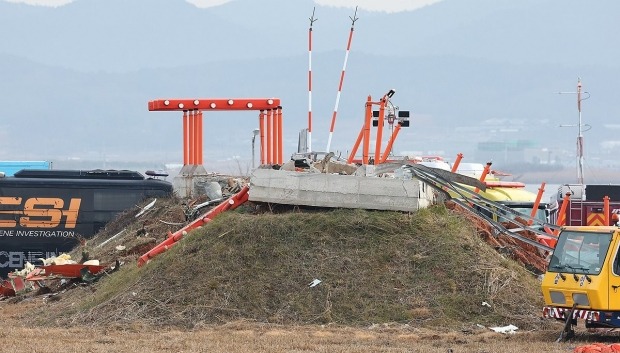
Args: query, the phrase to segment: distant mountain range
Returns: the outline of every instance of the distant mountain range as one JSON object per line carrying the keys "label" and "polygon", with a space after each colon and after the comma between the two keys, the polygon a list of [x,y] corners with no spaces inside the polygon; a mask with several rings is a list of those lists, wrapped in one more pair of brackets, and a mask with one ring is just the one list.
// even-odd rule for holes
{"label": "distant mountain range", "polygon": [[[162,162],[182,161],[180,114],[147,112],[147,100],[168,97],[213,97],[274,96],[282,98],[285,117],[285,155],[294,152],[298,131],[307,125],[308,95],[308,26],[314,3],[309,0],[237,0],[215,8],[199,9],[181,0],[80,0],[59,8],[34,7],[0,1],[0,32],[4,41],[0,50],[0,159],[83,159],[108,161],[147,160]],[[591,98],[583,102],[583,121],[592,127],[585,133],[587,162],[613,165],[620,148],[616,121],[620,113],[616,98],[620,83],[619,50],[611,36],[620,31],[620,24],[613,15],[620,12],[620,1],[602,0],[594,3],[574,0],[446,0],[416,11],[391,14],[358,11],[339,109],[333,146],[344,153],[351,148],[362,123],[364,103],[368,94],[377,99],[391,88],[396,89],[394,104],[412,112],[411,128],[403,130],[395,145],[395,152],[438,153],[450,157],[461,151],[470,159],[492,158],[499,163],[538,158],[568,163],[574,159],[576,128],[559,128],[560,124],[577,124],[576,95],[557,95],[558,91],[573,92],[579,75]],[[314,147],[324,148],[344,58],[353,10],[317,6],[313,31],[313,77]],[[219,161],[249,164],[252,132],[258,122],[255,112],[209,114],[205,119],[205,157],[208,169]],[[504,150],[480,152],[478,142],[503,142],[528,141],[529,150],[514,154]]]}

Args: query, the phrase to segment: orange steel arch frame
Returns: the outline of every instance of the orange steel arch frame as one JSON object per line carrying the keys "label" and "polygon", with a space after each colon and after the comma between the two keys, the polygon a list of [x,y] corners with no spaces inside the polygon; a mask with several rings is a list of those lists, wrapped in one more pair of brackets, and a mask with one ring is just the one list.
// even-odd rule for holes
{"label": "orange steel arch frame", "polygon": [[261,164],[282,164],[283,160],[282,131],[282,122],[283,118],[281,102],[280,98],[203,98],[199,99],[159,99],[148,101],[148,111],[183,111],[183,151],[184,165],[203,165],[203,135],[202,116],[203,111],[216,111],[249,110],[259,111],[260,149]]}
{"label": "orange steel arch frame", "polygon": [[[377,102],[373,102],[371,96],[369,95],[365,104],[365,118],[364,123],[348,159],[348,163],[353,163],[356,154],[360,144],[362,144],[362,164],[368,165],[370,161],[370,154],[369,150],[372,119],[372,105],[379,105],[379,116],[384,117],[385,108],[388,98],[387,93]],[[381,151],[383,128],[384,123],[382,118],[378,119],[374,164],[378,164],[386,162],[393,143],[400,130],[400,125],[396,128],[391,137],[383,156],[381,155]]]}

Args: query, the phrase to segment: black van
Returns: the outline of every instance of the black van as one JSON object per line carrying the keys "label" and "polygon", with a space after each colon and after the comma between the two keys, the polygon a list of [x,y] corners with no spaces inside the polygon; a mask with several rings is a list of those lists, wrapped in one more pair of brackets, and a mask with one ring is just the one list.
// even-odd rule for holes
{"label": "black van", "polygon": [[77,245],[79,240],[91,238],[95,234],[119,213],[135,206],[146,198],[171,196],[173,190],[172,183],[151,177],[162,175],[147,172],[148,179],[137,171],[117,170],[21,170],[12,177],[0,177],[0,277],[5,277],[10,271],[22,269],[27,261],[33,263],[39,258],[47,258],[69,251]]}

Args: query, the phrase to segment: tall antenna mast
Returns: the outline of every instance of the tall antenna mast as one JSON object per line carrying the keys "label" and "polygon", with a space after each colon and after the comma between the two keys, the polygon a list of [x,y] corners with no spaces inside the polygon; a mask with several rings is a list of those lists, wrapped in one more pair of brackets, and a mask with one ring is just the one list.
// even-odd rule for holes
{"label": "tall antenna mast", "polygon": [[[583,131],[584,124],[582,124],[582,115],[581,104],[582,100],[587,100],[590,96],[589,92],[582,92],[582,84],[580,79],[578,76],[577,91],[575,92],[557,92],[560,94],[577,94],[578,125],[560,125],[560,127],[578,127],[577,148],[577,184],[584,185],[584,162],[583,147],[584,149],[583,140]],[[582,93],[588,96],[582,99]]]}
{"label": "tall antenna mast", "polygon": [[577,163],[578,167],[577,176],[578,183],[582,185],[584,184],[584,173],[583,168],[584,166],[583,148],[582,119],[581,103],[582,85],[579,77],[578,79],[577,90],[577,97],[578,119],[578,127],[577,150],[577,157],[578,161]]}
{"label": "tall antenna mast", "polygon": [[326,152],[330,152],[331,143],[336,120],[337,112],[339,104],[345,73],[347,63],[354,30],[355,22],[359,19],[356,17],[357,9],[357,5],[353,17],[348,17],[351,19],[352,23],[348,40],[344,62],[339,84],[336,100],[334,111],[332,117],[329,136],[327,145]]}
{"label": "tall antenna mast", "polygon": [[308,135],[307,148],[306,152],[312,152],[312,29],[313,23],[319,19],[314,19],[315,9],[313,7],[313,13],[311,18],[309,18],[310,22],[309,31],[309,39],[308,43],[309,49],[309,55],[308,64],[309,68],[308,81],[308,87],[309,91],[308,100]]}

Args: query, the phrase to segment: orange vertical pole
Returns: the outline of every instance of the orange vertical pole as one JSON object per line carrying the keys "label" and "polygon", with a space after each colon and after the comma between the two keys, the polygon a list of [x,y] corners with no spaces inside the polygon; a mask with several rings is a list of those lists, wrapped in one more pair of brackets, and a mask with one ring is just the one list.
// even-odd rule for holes
{"label": "orange vertical pole", "polygon": [[265,123],[265,111],[261,109],[258,113],[258,161],[259,159],[258,165],[265,163],[265,158],[263,155],[263,151],[265,150],[263,147],[263,133],[264,129],[263,126]]}
{"label": "orange vertical pole", "polygon": [[195,122],[194,111],[189,109],[188,113],[190,130],[189,129],[190,135],[190,144],[189,148],[190,154],[190,165],[194,165],[195,163]]}
{"label": "orange vertical pole", "polygon": [[[487,162],[487,163],[479,180],[482,182],[483,182],[490,171],[490,168],[492,164],[492,162]],[[477,193],[481,190],[479,188],[475,188],[474,193],[478,194]]]}
{"label": "orange vertical pole", "polygon": [[370,94],[367,98],[365,113],[365,120],[363,128],[364,132],[363,147],[363,159],[362,161],[366,166],[369,162],[369,157],[370,129],[372,121],[372,105],[371,98]]}
{"label": "orange vertical pole", "polygon": [[463,157],[463,155],[462,153],[458,153],[455,161],[452,167],[451,171],[452,173],[456,173],[456,171],[457,171],[461,161]]}
{"label": "orange vertical pole", "polygon": [[188,153],[188,118],[187,111],[184,110],[183,113],[183,166],[188,165],[189,158]]}
{"label": "orange vertical pole", "polygon": [[279,146],[278,133],[279,129],[278,124],[279,126],[279,113],[278,108],[274,109],[273,121],[272,130],[273,128],[272,135],[273,140],[272,155],[273,153],[272,158],[274,164],[278,164]]}
{"label": "orange vertical pole", "polygon": [[198,147],[198,162],[199,166],[204,164],[203,159],[203,113],[202,111],[198,111],[198,134],[199,138]]}
{"label": "orange vertical pole", "polygon": [[276,118],[277,126],[274,130],[274,134],[276,137],[276,145],[277,153],[274,154],[274,158],[275,162],[279,165],[281,165],[282,155],[282,145],[281,134],[282,114],[281,107],[278,107],[276,111]]}
{"label": "orange vertical pole", "polygon": [[192,128],[194,132],[194,142],[192,145],[192,151],[194,152],[194,156],[192,160],[192,165],[196,165],[196,155],[198,152],[198,148],[196,148],[196,144],[198,139],[198,127],[196,123],[196,111],[192,109],[192,119],[193,123],[192,124]]}
{"label": "orange vertical pole", "polygon": [[259,117],[259,121],[260,143],[260,163],[261,165],[266,163],[266,156],[265,135],[265,124],[266,114],[264,110],[260,110]]}
{"label": "orange vertical pole", "polygon": [[605,196],[603,200],[604,200],[604,224],[605,226],[609,226],[611,217],[610,216],[610,198],[607,196]]}
{"label": "orange vertical pole", "polygon": [[271,134],[270,143],[271,147],[270,158],[271,164],[275,164],[276,162],[275,155],[276,143],[275,138],[276,138],[275,134],[276,114],[276,109],[273,109],[271,115]]}
{"label": "orange vertical pole", "polygon": [[273,140],[272,155],[272,160],[274,164],[277,164],[278,156],[279,153],[278,148],[279,144],[277,132],[278,132],[278,122],[279,124],[278,115],[278,111],[277,109],[278,108],[274,109],[273,119],[272,130],[273,128],[272,135]]}
{"label": "orange vertical pole", "polygon": [[191,143],[190,150],[190,163],[191,165],[195,165],[195,155],[196,151],[195,146],[196,131],[195,120],[195,112],[192,110],[189,111],[190,121],[190,145]]}
{"label": "orange vertical pole", "polygon": [[396,125],[397,125],[392,134],[381,159],[380,163],[384,163],[387,159],[390,151],[391,151],[393,144],[401,128],[401,125],[397,123]]}
{"label": "orange vertical pole", "polygon": [[566,223],[566,211],[568,208],[570,201],[570,193],[566,193],[563,199],[562,205],[558,214],[558,217],[556,221],[556,225],[559,226],[564,226]]}
{"label": "orange vertical pole", "polygon": [[189,165],[193,165],[193,113],[190,109],[190,111],[188,111],[188,163]]}
{"label": "orange vertical pole", "polygon": [[353,163],[353,160],[356,153],[363,138],[364,134],[364,127],[362,127],[355,143],[349,157],[347,161],[349,164]]}
{"label": "orange vertical pole", "polygon": [[273,151],[273,158],[274,164],[278,164],[279,154],[279,141],[278,137],[279,125],[279,111],[276,107],[276,109],[274,109],[274,114],[273,135],[273,144],[274,142]]}
{"label": "orange vertical pole", "polygon": [[271,165],[273,161],[272,156],[272,147],[273,139],[272,132],[273,118],[274,110],[272,109],[267,112],[267,135],[266,139],[267,149],[267,156],[266,163]]}
{"label": "orange vertical pole", "polygon": [[278,148],[279,153],[278,160],[278,164],[281,165],[283,164],[283,115],[282,108],[280,105],[278,108],[278,132],[277,130],[278,136],[278,141],[279,145]]}
{"label": "orange vertical pole", "polygon": [[533,223],[533,219],[536,215],[542,196],[544,192],[546,183],[544,182],[543,181],[539,189],[530,215],[531,219],[528,221],[528,225],[532,225]]}
{"label": "orange vertical pole", "polygon": [[189,151],[189,164],[194,166],[195,162],[195,152],[194,148],[195,130],[194,112],[191,109],[188,113],[189,125],[189,145],[188,143]]}
{"label": "orange vertical pole", "polygon": [[375,152],[375,164],[378,164],[380,160],[381,154],[382,137],[384,121],[385,106],[387,98],[384,96],[380,103],[378,123],[376,143]]}
{"label": "orange vertical pole", "polygon": [[200,138],[199,119],[199,115],[197,110],[194,111],[195,129],[195,138],[194,145],[195,153],[195,165],[199,165],[199,156],[201,147],[200,144]]}

